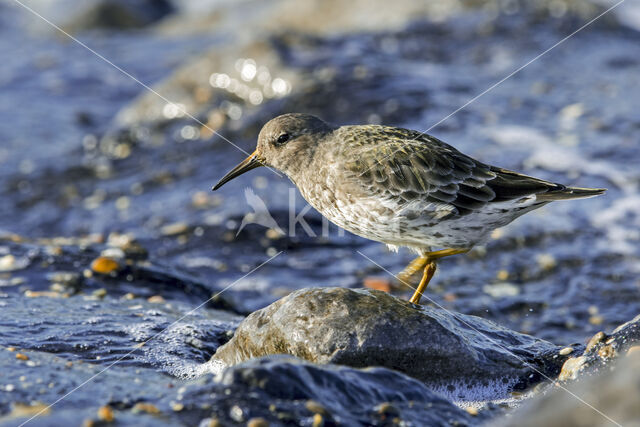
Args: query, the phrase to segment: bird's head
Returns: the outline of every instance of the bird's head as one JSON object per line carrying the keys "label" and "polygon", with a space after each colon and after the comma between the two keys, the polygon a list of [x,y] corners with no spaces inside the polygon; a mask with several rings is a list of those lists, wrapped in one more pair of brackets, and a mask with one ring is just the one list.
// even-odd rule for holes
{"label": "bird's head", "polygon": [[319,142],[323,136],[335,129],[317,117],[307,114],[291,113],[276,117],[264,125],[259,134],[256,150],[243,161],[223,177],[212,189],[216,190],[232,179],[250,170],[260,166],[272,167],[292,176],[301,169],[312,159]]}

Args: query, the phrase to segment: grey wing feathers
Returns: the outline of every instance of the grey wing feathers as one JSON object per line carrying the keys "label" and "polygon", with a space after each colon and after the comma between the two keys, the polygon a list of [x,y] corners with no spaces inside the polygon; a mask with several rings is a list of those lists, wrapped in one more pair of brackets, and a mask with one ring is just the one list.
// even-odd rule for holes
{"label": "grey wing feathers", "polygon": [[[418,198],[426,202],[450,204],[455,207],[458,215],[465,215],[490,203],[508,201],[534,195],[543,203],[548,201],[591,196],[603,193],[601,189],[574,189],[557,184],[482,163],[460,152],[453,147],[433,137],[404,129],[381,127],[367,127],[366,136],[369,143],[359,143],[348,166],[361,182],[371,192],[382,195],[401,197],[407,201]],[[362,141],[362,134],[357,140]]]}

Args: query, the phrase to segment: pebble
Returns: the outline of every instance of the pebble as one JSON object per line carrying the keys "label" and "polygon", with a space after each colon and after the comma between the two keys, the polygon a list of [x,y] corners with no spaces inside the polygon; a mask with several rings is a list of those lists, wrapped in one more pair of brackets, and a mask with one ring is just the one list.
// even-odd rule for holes
{"label": "pebble", "polygon": [[94,297],[102,299],[103,298],[107,295],[107,291],[103,287],[92,292],[92,294]]}
{"label": "pebble", "polygon": [[269,427],[269,422],[263,418],[261,417],[256,417],[250,419],[247,424],[247,427]]}
{"label": "pebble", "polygon": [[98,419],[102,421],[107,422],[109,423],[114,421],[114,419],[115,419],[113,410],[110,406],[106,405],[101,407],[100,407],[97,412]]}
{"label": "pebble", "polygon": [[604,346],[598,350],[598,355],[603,359],[608,359],[616,357],[617,353],[613,346],[611,345],[606,345]]}
{"label": "pebble", "polygon": [[489,295],[494,298],[502,298],[512,296],[517,296],[520,292],[520,288],[512,283],[506,282],[497,283],[483,286],[483,291]]}
{"label": "pebble", "polygon": [[384,278],[372,277],[368,277],[364,279],[364,286],[371,289],[387,292],[391,292],[391,285],[390,281]]}
{"label": "pebble", "polygon": [[244,414],[242,409],[238,405],[234,405],[230,410],[230,416],[234,421],[238,422],[242,422],[244,419]]}
{"label": "pebble", "polygon": [[0,287],[2,287],[17,286],[25,283],[26,279],[22,277],[13,277],[9,279],[0,279]]}
{"label": "pebble", "polygon": [[83,278],[80,273],[74,272],[59,271],[46,275],[49,281],[55,284],[59,284],[70,287],[78,287],[83,283]]}
{"label": "pebble", "polygon": [[159,414],[160,410],[154,405],[150,403],[144,402],[138,402],[133,406],[132,411],[132,412],[137,413],[144,412],[150,414]]}
{"label": "pebble", "polygon": [[266,231],[266,237],[269,239],[274,240],[278,239],[282,237],[282,232],[276,229],[271,228]]}
{"label": "pebble", "polygon": [[119,264],[115,259],[101,256],[95,259],[91,264],[91,270],[96,273],[101,274],[109,274],[116,271],[120,268]]}
{"label": "pebble", "polygon": [[580,356],[567,359],[564,364],[558,377],[558,380],[563,381],[571,379],[576,379],[578,373],[587,360],[586,356]]}
{"label": "pebble", "polygon": [[199,191],[193,194],[191,202],[193,207],[200,209],[204,209],[218,206],[221,202],[220,198],[203,191]]}
{"label": "pebble", "polygon": [[48,415],[51,410],[49,406],[42,403],[37,402],[30,405],[16,402],[12,404],[12,408],[11,413],[5,416],[10,418],[19,418],[30,417],[37,414],[42,415]]}
{"label": "pebble", "polygon": [[501,281],[504,281],[508,279],[509,277],[509,273],[508,271],[503,269],[504,270],[499,270],[497,274],[497,279]]}
{"label": "pebble", "polygon": [[591,338],[587,344],[585,351],[586,352],[588,352],[592,350],[595,346],[606,338],[606,336],[604,332],[600,331]]}
{"label": "pebble", "polygon": [[188,224],[183,222],[176,223],[170,224],[163,226],[160,230],[161,234],[165,236],[173,236],[181,234],[188,232],[189,228]]}
{"label": "pebble", "polygon": [[322,415],[316,413],[313,418],[312,425],[312,427],[323,427],[325,423],[324,424],[324,419]]}
{"label": "pebble", "polygon": [[29,290],[25,291],[24,296],[30,298],[45,297],[54,298],[67,297],[70,295],[66,294],[60,294],[59,292],[53,291],[34,291]]}
{"label": "pebble", "polygon": [[29,360],[29,357],[26,355],[22,353],[17,353],[15,357],[20,360],[26,361]]}
{"label": "pebble", "polygon": [[143,260],[148,258],[148,253],[147,249],[142,246],[142,245],[135,241],[130,241],[119,248],[124,252],[125,257],[128,259]]}
{"label": "pebble", "polygon": [[571,347],[564,347],[559,351],[559,355],[564,356],[568,355],[572,353],[574,349]]}
{"label": "pebble", "polygon": [[13,255],[9,254],[1,257],[0,258],[0,271],[11,271],[13,268],[15,264],[15,258]]}
{"label": "pebble", "polygon": [[553,255],[549,254],[541,254],[537,256],[537,262],[540,268],[544,271],[549,271],[553,269],[557,264],[557,263]]}
{"label": "pebble", "polygon": [[108,258],[115,260],[120,260],[125,258],[125,254],[124,250],[118,247],[109,247],[100,252],[101,257]]}
{"label": "pebble", "polygon": [[317,402],[313,400],[308,400],[305,404],[306,409],[307,409],[311,412],[317,414],[325,415],[327,414],[327,410],[324,406]]}
{"label": "pebble", "polygon": [[165,301],[165,299],[160,295],[154,295],[150,297],[146,300],[150,303],[164,303]]}
{"label": "pebble", "polygon": [[398,411],[392,404],[387,402],[384,402],[377,406],[376,410],[379,414],[387,416],[391,416],[398,415]]}
{"label": "pebble", "polygon": [[479,412],[478,408],[471,406],[464,408],[466,411],[468,413],[473,416],[477,416]]}
{"label": "pebble", "polygon": [[589,323],[593,325],[598,325],[602,324],[604,320],[602,316],[598,315],[594,315],[596,316],[591,316],[589,319]]}

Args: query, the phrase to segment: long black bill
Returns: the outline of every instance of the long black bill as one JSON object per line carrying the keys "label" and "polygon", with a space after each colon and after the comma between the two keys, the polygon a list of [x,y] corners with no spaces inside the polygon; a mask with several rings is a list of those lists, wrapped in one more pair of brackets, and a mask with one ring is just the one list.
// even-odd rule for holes
{"label": "long black bill", "polygon": [[263,166],[256,151],[248,157],[225,175],[212,189],[214,191],[216,190],[229,181],[242,174],[258,167]]}

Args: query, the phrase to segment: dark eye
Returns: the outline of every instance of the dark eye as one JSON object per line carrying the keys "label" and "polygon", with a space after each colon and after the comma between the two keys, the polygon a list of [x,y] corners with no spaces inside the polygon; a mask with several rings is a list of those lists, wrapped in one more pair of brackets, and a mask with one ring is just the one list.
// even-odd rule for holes
{"label": "dark eye", "polygon": [[289,134],[285,133],[283,133],[277,138],[276,143],[279,145],[286,143],[289,139],[290,138]]}

